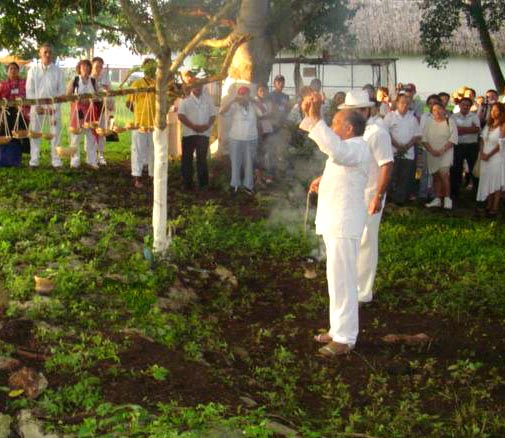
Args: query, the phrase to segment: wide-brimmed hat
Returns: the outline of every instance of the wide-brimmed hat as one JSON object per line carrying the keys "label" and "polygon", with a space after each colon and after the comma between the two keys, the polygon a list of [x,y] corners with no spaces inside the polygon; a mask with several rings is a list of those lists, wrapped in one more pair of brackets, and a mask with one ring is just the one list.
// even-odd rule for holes
{"label": "wide-brimmed hat", "polygon": [[345,102],[338,106],[338,109],[352,109],[367,108],[375,106],[374,102],[370,101],[369,94],[364,90],[358,89],[354,89],[346,93]]}

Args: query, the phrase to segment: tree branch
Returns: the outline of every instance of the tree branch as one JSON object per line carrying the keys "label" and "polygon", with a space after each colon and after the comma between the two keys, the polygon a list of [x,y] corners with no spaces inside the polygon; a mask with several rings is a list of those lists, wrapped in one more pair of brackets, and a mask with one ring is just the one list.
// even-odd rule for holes
{"label": "tree branch", "polygon": [[231,34],[226,37],[227,38],[219,39],[208,39],[202,40],[199,44],[199,46],[201,46],[213,48],[222,48],[229,47],[232,42]]}
{"label": "tree branch", "polygon": [[164,28],[157,0],[149,0],[149,2],[153,16],[153,21],[157,39],[160,47],[161,47],[163,52],[165,51],[168,46],[165,29]]}
{"label": "tree branch", "polygon": [[137,15],[133,9],[131,4],[129,0],[119,0],[119,1],[128,20],[135,31],[139,36],[145,45],[155,54],[159,55],[161,51],[160,46],[157,42],[155,38],[149,33],[149,29],[144,26],[136,20]]}
{"label": "tree branch", "polygon": [[[208,12],[202,9],[197,7],[198,8],[177,8],[176,10],[182,15],[196,17],[203,17],[208,19],[212,19],[212,15]],[[234,27],[236,23],[231,19],[220,19],[217,24],[221,26],[228,27]]]}
{"label": "tree branch", "polygon": [[[203,38],[205,34],[209,32],[212,26],[213,26],[236,5],[237,0],[228,0],[228,1],[218,14],[213,17],[209,21],[192,39],[179,53],[176,59],[172,63],[170,70],[173,74],[178,69],[188,54],[196,48]],[[120,0],[123,2],[124,0]]]}

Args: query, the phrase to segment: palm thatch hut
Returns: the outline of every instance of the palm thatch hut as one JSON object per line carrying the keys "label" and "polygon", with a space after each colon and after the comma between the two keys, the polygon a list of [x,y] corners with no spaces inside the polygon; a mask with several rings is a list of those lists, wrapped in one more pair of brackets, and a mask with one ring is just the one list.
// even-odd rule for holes
{"label": "palm thatch hut", "polygon": [[[355,42],[352,55],[358,57],[396,55],[422,55],[422,47],[420,43],[420,23],[422,19],[422,12],[420,8],[422,0],[350,0],[349,5],[358,9],[350,25],[350,34],[355,36]],[[466,20],[462,17],[461,26],[455,33],[450,43],[447,47],[452,55],[482,57],[483,55],[481,43],[477,31],[468,27]],[[492,34],[497,55],[501,56],[505,55],[505,26],[504,29]]]}

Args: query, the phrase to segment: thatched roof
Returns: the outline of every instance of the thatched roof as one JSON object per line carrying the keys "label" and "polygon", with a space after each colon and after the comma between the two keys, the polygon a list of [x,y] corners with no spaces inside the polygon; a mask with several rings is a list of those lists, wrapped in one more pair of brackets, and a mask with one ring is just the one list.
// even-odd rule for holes
{"label": "thatched roof", "polygon": [[[356,38],[355,55],[360,56],[422,54],[422,48],[420,44],[420,35],[419,24],[421,20],[421,12],[419,8],[420,0],[350,0],[349,3],[353,6],[360,6],[350,26],[350,31]],[[483,56],[482,49],[478,35],[475,30],[470,30],[466,24],[466,20],[462,19],[462,27],[455,34],[453,39],[448,47],[453,54],[458,55]],[[503,31],[492,34],[499,57],[505,55],[505,26]]]}

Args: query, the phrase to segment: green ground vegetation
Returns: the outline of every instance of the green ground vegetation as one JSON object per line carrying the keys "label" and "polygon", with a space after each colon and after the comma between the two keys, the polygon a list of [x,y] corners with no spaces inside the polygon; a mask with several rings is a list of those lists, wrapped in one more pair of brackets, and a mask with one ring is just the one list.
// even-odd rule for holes
{"label": "green ground vegetation", "polygon": [[[169,211],[173,242],[167,257],[152,259],[149,251],[151,200],[150,190],[134,191],[129,176],[129,133],[124,133],[119,143],[107,143],[108,166],[96,172],[88,169],[53,171],[45,157],[40,169],[0,169],[0,288],[11,296],[2,323],[19,319],[32,321],[34,342],[47,357],[38,367],[48,377],[49,387],[36,401],[21,396],[5,399],[5,411],[14,415],[20,408],[32,408],[41,413],[47,427],[79,437],[181,437],[224,436],[234,430],[247,437],[279,436],[274,424],[281,423],[305,437],[457,438],[462,437],[497,438],[505,435],[504,319],[505,315],[504,222],[477,220],[466,210],[450,213],[428,212],[421,207],[387,208],[381,230],[381,249],[375,305],[362,309],[362,331],[356,352],[341,360],[325,361],[319,357],[311,336],[326,325],[327,303],[323,262],[313,264],[318,276],[313,280],[303,278],[308,259],[318,240],[303,233],[303,199],[293,202],[283,185],[260,192],[255,199],[228,197],[225,167],[214,161],[212,190],[201,194],[179,192],[178,162],[170,163]],[[224,392],[186,398],[172,384],[178,380],[177,361],[184,361],[189,371],[193,365]],[[181,281],[199,297],[181,311],[163,309],[158,300]],[[140,339],[155,345],[173,359],[158,362],[148,356],[134,366],[126,359]],[[128,401],[126,388],[121,397],[111,395],[113,381],[151,385],[152,396]],[[388,345],[381,340],[385,334],[425,332],[433,340],[427,345]],[[269,212],[285,199],[284,207],[300,212],[288,226],[271,219]],[[48,297],[34,293],[33,275],[52,278],[57,286]],[[0,354],[16,356],[16,344],[1,341]],[[165,387],[173,388],[170,396],[156,396]],[[197,375],[186,375],[189,385],[197,385]],[[238,401],[241,395],[257,402],[247,405]],[[225,275],[219,274],[217,267],[226,267]]]}

